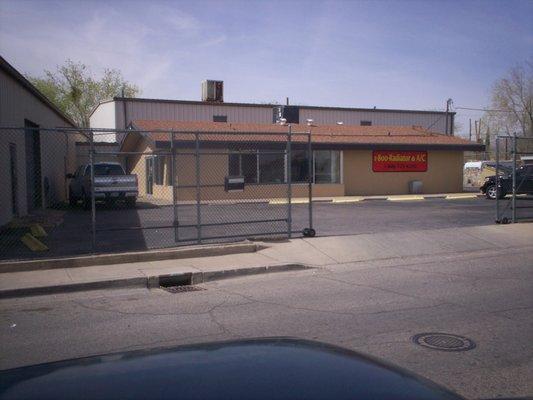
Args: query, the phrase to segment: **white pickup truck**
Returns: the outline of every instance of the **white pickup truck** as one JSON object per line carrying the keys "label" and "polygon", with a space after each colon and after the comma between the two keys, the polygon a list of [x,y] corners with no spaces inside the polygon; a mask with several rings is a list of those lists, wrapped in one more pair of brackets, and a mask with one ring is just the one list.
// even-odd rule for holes
{"label": "white pickup truck", "polygon": [[[138,194],[138,184],[137,175],[126,175],[124,169],[119,163],[107,162],[94,163],[94,195],[96,201],[102,200],[109,203],[119,201],[124,201],[127,206],[134,207]],[[71,180],[69,184],[69,201],[70,205],[74,206],[81,200],[86,210],[91,207],[91,165],[81,165],[74,174],[67,174],[67,178]]]}

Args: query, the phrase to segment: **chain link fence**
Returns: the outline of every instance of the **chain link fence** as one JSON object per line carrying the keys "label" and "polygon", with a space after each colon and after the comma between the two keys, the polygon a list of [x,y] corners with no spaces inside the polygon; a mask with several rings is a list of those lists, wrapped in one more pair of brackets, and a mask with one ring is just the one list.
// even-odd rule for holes
{"label": "chain link fence", "polygon": [[506,223],[533,220],[533,138],[529,137],[505,136],[498,136],[496,140],[496,176],[487,178],[483,188],[487,196],[496,200],[496,223]]}
{"label": "chain link fence", "polygon": [[[142,131],[18,128],[0,128],[0,146],[5,164],[2,170],[4,212],[1,221],[0,249],[4,258],[30,258],[42,256],[61,256],[119,251],[131,251],[246,239],[289,238],[298,235],[314,236],[312,221],[312,201],[313,161],[310,135],[306,132],[293,132],[288,125],[286,134],[267,132],[261,133]],[[304,204],[292,205],[295,196]],[[295,219],[293,209],[298,208]]]}

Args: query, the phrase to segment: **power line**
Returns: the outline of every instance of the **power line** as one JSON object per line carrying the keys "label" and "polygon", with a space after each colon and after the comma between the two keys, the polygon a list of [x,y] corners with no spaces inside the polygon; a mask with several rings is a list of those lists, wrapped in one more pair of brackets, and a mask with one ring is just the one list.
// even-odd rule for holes
{"label": "power line", "polygon": [[489,109],[480,108],[466,107],[454,107],[455,109],[462,110],[482,111],[487,112],[505,112],[510,113],[513,111],[507,110]]}

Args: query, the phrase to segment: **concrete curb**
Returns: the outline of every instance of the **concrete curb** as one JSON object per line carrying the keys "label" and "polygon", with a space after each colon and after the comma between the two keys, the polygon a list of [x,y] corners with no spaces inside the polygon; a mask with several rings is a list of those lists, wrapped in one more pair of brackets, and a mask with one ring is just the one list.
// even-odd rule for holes
{"label": "concrete curb", "polygon": [[173,259],[193,258],[255,252],[262,248],[259,244],[247,241],[238,243],[192,246],[177,248],[163,249],[138,252],[103,254],[64,258],[41,259],[18,261],[10,261],[0,262],[0,273],[30,271],[47,269],[70,268],[106,265],[148,261],[157,261]]}
{"label": "concrete curb", "polygon": [[[423,194],[403,195],[395,195],[387,196],[389,195],[366,196],[346,196],[346,200],[342,197],[326,199],[328,198],[313,199],[312,202],[317,203],[345,204],[361,202],[376,201],[393,201],[397,202],[402,201],[412,201],[425,200],[438,199],[455,200],[477,198],[484,197],[484,195],[480,193],[455,193],[453,194],[431,194],[427,195]],[[268,201],[268,205],[285,205],[289,202],[285,199],[276,199]],[[308,200],[297,198],[292,200],[292,204],[308,204]]]}
{"label": "concrete curb", "polygon": [[293,263],[244,268],[228,269],[215,271],[197,272],[187,272],[144,277],[134,277],[97,281],[23,288],[0,290],[0,299],[24,297],[94,290],[126,288],[130,287],[147,288],[158,288],[161,286],[173,286],[194,285],[214,281],[245,276],[279,272],[297,271],[314,268],[303,264]]}

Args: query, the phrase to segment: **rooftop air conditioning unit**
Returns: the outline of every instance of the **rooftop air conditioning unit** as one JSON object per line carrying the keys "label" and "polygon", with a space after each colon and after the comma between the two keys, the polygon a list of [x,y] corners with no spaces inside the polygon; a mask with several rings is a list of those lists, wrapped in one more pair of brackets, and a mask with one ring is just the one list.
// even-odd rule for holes
{"label": "rooftop air conditioning unit", "polygon": [[206,80],[202,82],[202,101],[207,102],[223,102],[223,81]]}

